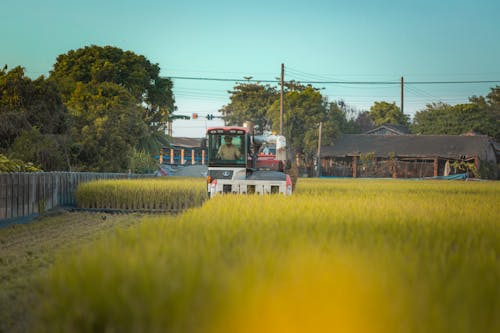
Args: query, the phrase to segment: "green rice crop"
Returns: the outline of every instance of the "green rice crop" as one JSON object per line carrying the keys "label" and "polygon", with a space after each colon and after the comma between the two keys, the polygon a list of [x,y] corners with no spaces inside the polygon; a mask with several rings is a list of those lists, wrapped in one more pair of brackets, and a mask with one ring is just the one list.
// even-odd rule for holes
{"label": "green rice crop", "polygon": [[207,197],[205,180],[198,178],[183,178],[178,177],[174,178],[129,179],[121,180],[99,180],[81,184],[76,191],[76,198],[78,207],[83,208],[118,209],[129,210],[180,210],[191,207],[200,206]]}
{"label": "green rice crop", "polygon": [[361,180],[301,180],[293,196],[251,196],[229,195],[216,197],[199,208],[188,209],[183,215],[148,217],[138,226],[115,235],[57,263],[42,282],[36,328],[43,332],[66,331],[89,332],[99,331],[116,332],[497,332],[500,328],[499,252],[500,248],[499,220],[500,184],[496,182],[436,182]]}

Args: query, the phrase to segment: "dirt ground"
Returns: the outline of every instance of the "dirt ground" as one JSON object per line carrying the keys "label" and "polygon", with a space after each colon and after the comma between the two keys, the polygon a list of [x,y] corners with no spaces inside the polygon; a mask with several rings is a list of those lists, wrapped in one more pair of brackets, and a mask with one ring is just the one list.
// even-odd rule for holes
{"label": "dirt ground", "polygon": [[36,302],[35,291],[37,279],[45,273],[61,255],[71,255],[77,248],[107,235],[114,233],[117,228],[128,228],[141,222],[141,215],[133,214],[107,214],[82,212],[72,213],[61,210],[57,210],[44,217],[38,218],[26,224],[13,224],[0,229],[0,332],[27,332],[32,314],[28,311],[33,308],[33,303]]}
{"label": "dirt ground", "polygon": [[179,168],[174,175],[175,176],[190,177],[206,177],[208,169],[206,165],[192,165],[190,166],[184,166]]}

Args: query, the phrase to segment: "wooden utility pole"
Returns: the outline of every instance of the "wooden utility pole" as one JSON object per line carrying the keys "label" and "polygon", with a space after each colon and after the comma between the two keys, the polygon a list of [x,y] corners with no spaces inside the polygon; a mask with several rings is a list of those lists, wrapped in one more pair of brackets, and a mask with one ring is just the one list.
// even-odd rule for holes
{"label": "wooden utility pole", "polygon": [[173,123],[170,119],[170,121],[168,121],[167,126],[167,135],[171,138],[173,133],[172,132]]}
{"label": "wooden utility pole", "polygon": [[280,92],[280,127],[279,134],[282,135],[283,131],[283,119],[284,105],[283,101],[284,89],[284,65],[282,62],[281,66],[281,70],[280,83],[281,87]]}
{"label": "wooden utility pole", "polygon": [[401,77],[401,113],[404,113],[404,79],[405,78]]}
{"label": "wooden utility pole", "polygon": [[318,147],[317,165],[318,171],[318,175],[316,176],[320,177],[321,175],[321,145],[322,127],[322,122],[320,122],[319,125],[319,130]]}

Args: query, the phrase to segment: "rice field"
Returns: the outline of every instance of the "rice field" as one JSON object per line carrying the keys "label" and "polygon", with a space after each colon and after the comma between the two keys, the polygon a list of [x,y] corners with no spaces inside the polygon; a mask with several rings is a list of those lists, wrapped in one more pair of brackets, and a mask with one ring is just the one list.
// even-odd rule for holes
{"label": "rice field", "polygon": [[499,332],[500,328],[499,250],[500,182],[462,182],[367,180],[300,180],[293,196],[219,196],[176,216],[146,216],[140,224],[114,234],[58,261],[39,283],[39,299],[34,326],[40,332],[335,332]]}
{"label": "rice field", "polygon": [[201,205],[207,196],[206,182],[197,178],[163,177],[161,178],[135,179],[105,180],[100,180],[84,183],[79,186],[75,194],[78,207],[83,208],[131,210],[160,210],[179,211],[187,208]]}

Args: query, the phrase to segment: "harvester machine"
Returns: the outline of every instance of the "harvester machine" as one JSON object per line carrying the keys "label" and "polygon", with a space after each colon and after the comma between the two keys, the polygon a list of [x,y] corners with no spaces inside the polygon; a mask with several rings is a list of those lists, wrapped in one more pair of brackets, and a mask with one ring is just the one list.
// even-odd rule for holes
{"label": "harvester machine", "polygon": [[278,135],[254,135],[252,125],[239,127],[228,126],[207,129],[208,157],[207,187],[209,197],[222,194],[275,194],[292,195],[292,182],[290,176],[285,173],[286,159],[286,140],[284,136]]}

